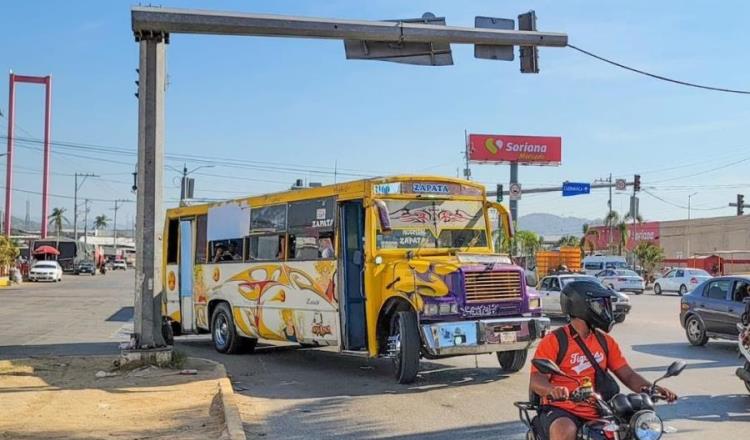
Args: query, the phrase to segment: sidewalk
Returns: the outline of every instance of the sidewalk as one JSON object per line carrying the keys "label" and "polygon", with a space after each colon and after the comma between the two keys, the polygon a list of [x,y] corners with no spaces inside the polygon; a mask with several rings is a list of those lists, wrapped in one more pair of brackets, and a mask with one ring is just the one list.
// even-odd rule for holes
{"label": "sidewalk", "polygon": [[198,370],[196,375],[181,375],[180,370],[145,367],[128,371],[113,371],[113,357],[61,357],[0,361],[0,439],[147,439],[175,439],[188,440],[229,438],[226,433],[222,400],[219,390],[220,379],[226,376],[223,367],[210,361],[189,358],[181,368]]}

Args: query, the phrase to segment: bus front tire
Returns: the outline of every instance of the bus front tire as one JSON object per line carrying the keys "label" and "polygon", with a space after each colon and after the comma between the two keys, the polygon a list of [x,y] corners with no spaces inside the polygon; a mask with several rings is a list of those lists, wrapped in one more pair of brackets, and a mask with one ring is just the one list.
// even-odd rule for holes
{"label": "bus front tire", "polygon": [[420,342],[416,314],[411,311],[401,311],[394,314],[391,319],[389,342],[393,345],[392,352],[395,377],[400,384],[406,384],[413,383],[416,379],[419,369]]}
{"label": "bus front tire", "polygon": [[257,343],[257,339],[245,338],[238,335],[234,324],[230,306],[226,303],[220,303],[215,309],[212,315],[211,322],[211,334],[215,349],[221,353],[232,354],[249,352],[253,351]]}
{"label": "bus front tire", "polygon": [[505,351],[496,353],[500,365],[503,372],[518,372],[524,367],[527,357],[527,350],[514,350],[512,351]]}

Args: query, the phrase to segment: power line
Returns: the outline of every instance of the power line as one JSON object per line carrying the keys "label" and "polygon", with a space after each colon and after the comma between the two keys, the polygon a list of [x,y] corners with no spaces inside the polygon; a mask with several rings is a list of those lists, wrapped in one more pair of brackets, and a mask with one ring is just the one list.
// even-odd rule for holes
{"label": "power line", "polygon": [[[688,209],[688,207],[665,199],[645,189],[642,189],[642,193],[643,192],[656,199],[662,202],[675,207],[683,209]],[[713,211],[727,208],[726,204],[721,206],[709,208],[691,207],[689,209],[693,210],[706,211]]]}
{"label": "power line", "polygon": [[567,46],[584,54],[609,64],[643,75],[657,79],[677,84],[701,89],[728,93],[743,94],[750,95],[750,91],[746,90],[731,89],[719,87],[709,86],[674,79],[651,73],[622,64],[595,54],[586,50],[580,48],[569,43]]}

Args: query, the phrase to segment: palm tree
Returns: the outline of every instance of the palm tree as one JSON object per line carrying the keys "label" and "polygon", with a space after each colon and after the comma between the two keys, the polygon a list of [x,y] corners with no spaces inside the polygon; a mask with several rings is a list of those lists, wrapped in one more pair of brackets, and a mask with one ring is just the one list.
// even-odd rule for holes
{"label": "palm tree", "polygon": [[645,277],[648,281],[656,268],[664,258],[664,254],[663,249],[649,242],[641,242],[634,248],[633,252],[635,256],[639,261],[645,273]]}
{"label": "palm tree", "polygon": [[610,246],[611,244],[613,233],[613,231],[621,221],[620,215],[617,211],[611,210],[604,216],[604,225],[609,232],[609,242]]}
{"label": "palm tree", "polygon": [[53,208],[52,213],[48,217],[49,221],[48,225],[56,228],[58,241],[62,233],[63,223],[70,224],[69,220],[65,217],[64,213],[66,212],[66,208]]}
{"label": "palm tree", "polygon": [[559,247],[577,247],[579,243],[579,238],[571,235],[564,235],[566,236],[562,236],[557,242],[556,245]]}
{"label": "palm tree", "polygon": [[95,217],[94,226],[94,228],[98,230],[106,228],[106,226],[108,226],[109,219],[107,216],[103,214]]}
{"label": "palm tree", "polygon": [[622,255],[624,247],[626,246],[628,240],[629,232],[627,220],[623,219],[615,225],[619,235],[619,238],[617,246],[618,248],[618,255]]}
{"label": "palm tree", "polygon": [[581,251],[582,256],[585,255],[585,249],[588,245],[589,250],[589,254],[593,253],[595,246],[591,238],[598,239],[599,237],[599,231],[595,229],[590,228],[590,224],[584,224],[582,228],[583,235],[581,237],[578,245]]}

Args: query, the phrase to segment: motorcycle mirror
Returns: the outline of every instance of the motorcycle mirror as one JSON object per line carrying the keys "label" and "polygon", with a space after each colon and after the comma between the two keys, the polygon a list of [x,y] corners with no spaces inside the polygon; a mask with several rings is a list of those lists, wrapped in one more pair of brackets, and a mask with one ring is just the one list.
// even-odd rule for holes
{"label": "motorcycle mirror", "polygon": [[679,375],[687,366],[686,362],[681,360],[675,361],[669,366],[665,375],[665,378],[672,377]]}
{"label": "motorcycle mirror", "polygon": [[555,375],[564,376],[564,374],[554,362],[550,360],[546,359],[533,359],[532,362],[533,366],[537,368],[542,374]]}

